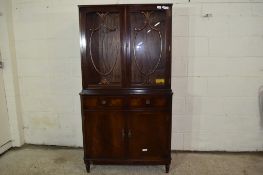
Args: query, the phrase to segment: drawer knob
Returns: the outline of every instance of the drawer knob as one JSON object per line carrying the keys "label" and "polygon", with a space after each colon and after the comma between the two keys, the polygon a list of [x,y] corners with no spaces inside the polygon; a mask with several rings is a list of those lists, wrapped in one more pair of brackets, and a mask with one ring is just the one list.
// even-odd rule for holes
{"label": "drawer knob", "polygon": [[104,105],[108,102],[106,100],[102,100],[101,103],[102,104]]}
{"label": "drawer knob", "polygon": [[147,106],[148,105],[152,103],[151,102],[148,98],[146,101]]}

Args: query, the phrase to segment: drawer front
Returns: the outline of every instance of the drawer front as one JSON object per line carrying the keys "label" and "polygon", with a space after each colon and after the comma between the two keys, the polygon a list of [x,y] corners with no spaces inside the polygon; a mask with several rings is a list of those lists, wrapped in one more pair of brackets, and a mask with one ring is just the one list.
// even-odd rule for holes
{"label": "drawer front", "polygon": [[90,109],[101,108],[105,108],[109,107],[114,108],[114,107],[119,108],[123,107],[125,105],[125,101],[123,97],[117,96],[119,97],[113,96],[86,96],[82,97],[82,104],[84,109]]}
{"label": "drawer front", "polygon": [[128,101],[128,105],[129,107],[142,108],[157,107],[166,108],[170,106],[171,97],[169,96],[161,96],[145,95],[141,95],[139,96],[135,96],[129,97]]}

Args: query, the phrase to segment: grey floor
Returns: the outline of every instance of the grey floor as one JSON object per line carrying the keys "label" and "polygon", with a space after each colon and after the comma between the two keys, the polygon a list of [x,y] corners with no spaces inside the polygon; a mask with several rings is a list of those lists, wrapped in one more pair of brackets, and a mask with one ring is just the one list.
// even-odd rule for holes
{"label": "grey floor", "polygon": [[[85,167],[82,160],[83,154],[82,149],[42,146],[32,146],[28,145],[21,148],[11,150],[0,156],[0,175],[86,175]],[[176,175],[263,175],[263,153],[193,153],[180,152],[172,154],[172,162],[170,172],[169,174]],[[96,165],[91,167],[91,174],[98,175],[150,175],[164,174],[164,166],[100,166]]]}

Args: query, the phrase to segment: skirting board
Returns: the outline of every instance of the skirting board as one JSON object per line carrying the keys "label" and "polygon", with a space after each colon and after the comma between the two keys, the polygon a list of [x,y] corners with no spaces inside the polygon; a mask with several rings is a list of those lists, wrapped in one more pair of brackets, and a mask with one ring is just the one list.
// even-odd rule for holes
{"label": "skirting board", "polygon": [[2,154],[10,148],[12,147],[12,143],[13,142],[9,141],[8,142],[1,146],[0,149],[0,156]]}

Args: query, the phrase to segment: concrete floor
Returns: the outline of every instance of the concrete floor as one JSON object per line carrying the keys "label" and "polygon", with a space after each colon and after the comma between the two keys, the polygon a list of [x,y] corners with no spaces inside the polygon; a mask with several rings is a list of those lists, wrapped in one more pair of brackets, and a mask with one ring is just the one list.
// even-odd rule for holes
{"label": "concrete floor", "polygon": [[[40,146],[32,146],[28,145],[21,148],[10,150],[0,157],[0,175],[85,175],[86,173],[85,167],[82,159],[84,150],[80,149],[60,147]],[[172,162],[170,172],[169,174],[176,175],[263,175],[263,153],[192,153],[181,152],[172,154]],[[97,165],[91,167],[91,174],[98,175],[140,175],[151,175],[164,174],[164,166],[101,166]]]}

